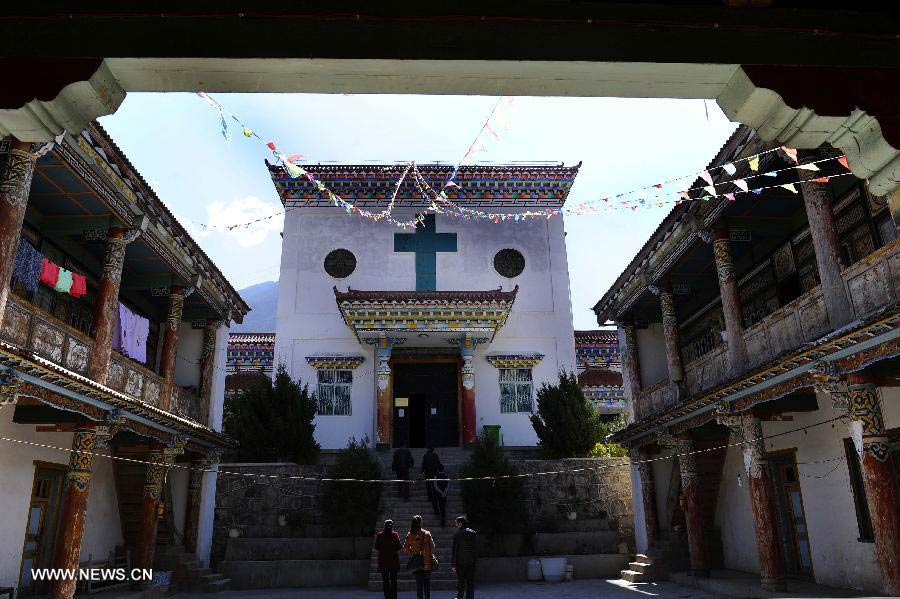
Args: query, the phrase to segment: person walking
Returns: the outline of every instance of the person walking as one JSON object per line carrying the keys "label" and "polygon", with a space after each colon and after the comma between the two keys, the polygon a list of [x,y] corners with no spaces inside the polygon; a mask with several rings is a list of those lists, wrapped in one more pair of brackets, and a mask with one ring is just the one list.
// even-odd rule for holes
{"label": "person walking", "polygon": [[474,599],[474,579],[477,556],[477,533],[468,527],[467,517],[459,516],[456,520],[458,530],[453,539],[451,552],[453,564],[453,568],[456,572],[458,581],[457,588],[457,599]]}
{"label": "person walking", "polygon": [[419,514],[413,517],[410,530],[406,536],[403,552],[410,557],[406,568],[414,573],[416,584],[417,599],[430,599],[430,578],[432,570],[437,565],[434,556],[436,549],[431,533],[422,527],[422,518]]}
{"label": "person walking", "polygon": [[400,567],[400,560],[399,553],[403,545],[399,535],[393,528],[393,520],[387,519],[384,523],[384,528],[376,534],[375,546],[378,556],[378,570],[382,577],[382,586],[385,599],[397,599],[398,585],[398,574]]}
{"label": "person walking", "polygon": [[410,488],[409,484],[410,470],[414,464],[414,459],[409,449],[407,448],[405,443],[402,443],[395,451],[393,455],[392,468],[398,479],[405,481],[401,483],[399,493],[406,501],[410,501]]}
{"label": "person walking", "polygon": [[437,473],[435,476],[432,498],[432,505],[436,515],[440,517],[440,525],[443,529],[446,525],[446,506],[449,489],[449,480],[443,465],[440,465]]}
{"label": "person walking", "polygon": [[421,471],[426,481],[426,490],[429,502],[434,502],[434,481],[429,479],[435,478],[442,464],[439,456],[435,452],[433,446],[428,446],[423,458]]}

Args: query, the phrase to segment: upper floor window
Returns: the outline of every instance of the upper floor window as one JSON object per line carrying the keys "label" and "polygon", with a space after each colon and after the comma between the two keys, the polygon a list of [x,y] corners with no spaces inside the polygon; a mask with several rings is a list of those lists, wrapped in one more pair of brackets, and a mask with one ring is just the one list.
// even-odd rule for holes
{"label": "upper floor window", "polygon": [[501,413],[517,413],[522,412],[533,413],[533,384],[531,368],[500,368],[499,373]]}
{"label": "upper floor window", "polygon": [[317,415],[351,415],[352,404],[351,400],[352,370],[334,369],[321,369],[317,371],[318,375],[317,397],[318,403]]}

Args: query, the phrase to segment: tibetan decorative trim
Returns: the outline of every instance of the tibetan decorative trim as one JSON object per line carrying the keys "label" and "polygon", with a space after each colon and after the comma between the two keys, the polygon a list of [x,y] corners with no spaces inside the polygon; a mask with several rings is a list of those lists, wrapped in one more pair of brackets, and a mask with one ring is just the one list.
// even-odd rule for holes
{"label": "tibetan decorative trim", "polygon": [[347,369],[352,370],[364,363],[365,359],[363,356],[355,355],[318,355],[306,357],[307,362],[316,369]]}
{"label": "tibetan decorative trim", "polygon": [[[132,420],[127,416],[121,427],[166,442],[173,436],[166,428],[190,435],[195,441],[191,444],[198,447],[217,446],[227,446],[231,443],[226,437],[206,426],[163,410],[96,382],[32,353],[0,340],[0,365],[7,372],[18,375],[22,378],[19,397],[30,396],[61,409],[80,413],[93,420],[102,421],[110,409],[117,408],[157,424],[160,428],[145,423]],[[108,407],[97,406],[98,402],[106,403]]]}
{"label": "tibetan decorative trim", "polygon": [[367,291],[351,290],[341,292],[334,288],[336,301],[344,321],[358,335],[367,332],[410,331],[423,332],[488,333],[492,336],[505,324],[513,305],[518,289],[517,285],[512,291],[506,292],[499,289],[490,291],[443,291],[429,292],[407,291]]}
{"label": "tibetan decorative trim", "polygon": [[496,354],[486,356],[487,361],[496,368],[529,368],[533,367],[537,364],[544,358],[543,354],[534,353],[530,354]]}
{"label": "tibetan decorative trim", "polygon": [[[703,425],[717,416],[712,406],[727,400],[734,411],[745,411],[758,404],[776,399],[802,388],[814,387],[821,383],[822,360],[829,362],[835,374],[844,374],[860,370],[873,363],[900,355],[900,310],[896,309],[891,313],[885,314],[840,336],[833,335],[785,356],[779,360],[678,404],[649,418],[641,420],[614,434],[612,440],[630,445],[643,445],[646,441],[645,436],[675,420],[680,420],[672,429],[677,433]],[[883,342],[871,343],[875,337],[883,337]],[[843,352],[842,357],[828,358],[837,352]],[[776,377],[782,377],[778,382],[766,384]],[[847,352],[854,346],[863,346],[856,351]]]}

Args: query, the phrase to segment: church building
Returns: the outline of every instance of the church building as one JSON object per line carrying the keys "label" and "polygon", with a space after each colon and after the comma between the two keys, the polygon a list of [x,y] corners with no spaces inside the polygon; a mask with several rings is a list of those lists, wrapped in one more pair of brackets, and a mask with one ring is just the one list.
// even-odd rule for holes
{"label": "church building", "polygon": [[360,216],[355,209],[337,205],[306,178],[291,178],[281,165],[268,167],[286,209],[277,315],[275,360],[317,393],[319,404],[315,435],[323,448],[343,448],[351,437],[368,439],[376,447],[460,447],[470,443],[486,428],[499,433],[506,446],[533,446],[538,442],[529,418],[536,406],[536,391],[542,383],[556,381],[558,370],[575,371],[575,347],[563,218],[544,215],[563,206],[580,167],[538,165],[461,166],[447,192],[447,200],[436,205],[428,188],[441,189],[454,172],[448,165],[418,166],[404,178],[405,166],[327,165],[309,167],[319,181],[357,209],[379,215],[390,209],[391,218],[402,223],[422,215],[416,227]]}

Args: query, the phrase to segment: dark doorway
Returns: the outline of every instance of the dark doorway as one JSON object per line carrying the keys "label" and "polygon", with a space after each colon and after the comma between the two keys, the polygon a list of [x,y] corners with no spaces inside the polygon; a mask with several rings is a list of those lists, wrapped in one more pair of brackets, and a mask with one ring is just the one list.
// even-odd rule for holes
{"label": "dark doorway", "polygon": [[54,553],[62,491],[65,466],[52,464],[36,465],[32,493],[26,527],[19,582],[19,594],[23,596],[47,593],[50,584],[45,581],[34,581],[31,575],[32,569],[51,567]]}
{"label": "dark doorway", "polygon": [[427,363],[398,363],[393,366],[394,426],[394,447],[406,442],[409,447],[455,447],[459,445],[458,419],[458,364],[454,362],[431,362]]}

